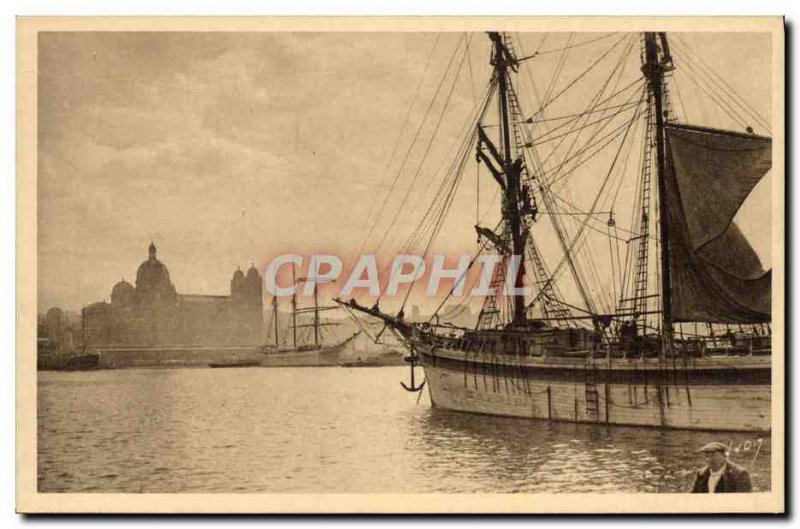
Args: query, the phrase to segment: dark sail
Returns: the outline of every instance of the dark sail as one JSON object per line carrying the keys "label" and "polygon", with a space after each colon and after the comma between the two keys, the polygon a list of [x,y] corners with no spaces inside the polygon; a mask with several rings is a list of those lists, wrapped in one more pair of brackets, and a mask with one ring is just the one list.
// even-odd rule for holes
{"label": "dark sail", "polygon": [[770,321],[771,285],[771,271],[764,271],[756,254],[733,221],[741,205],[755,186],[771,168],[771,138],[687,126],[667,125],[665,129],[667,148],[666,185],[669,233],[672,313],[673,321],[698,321],[718,323],[754,323]]}

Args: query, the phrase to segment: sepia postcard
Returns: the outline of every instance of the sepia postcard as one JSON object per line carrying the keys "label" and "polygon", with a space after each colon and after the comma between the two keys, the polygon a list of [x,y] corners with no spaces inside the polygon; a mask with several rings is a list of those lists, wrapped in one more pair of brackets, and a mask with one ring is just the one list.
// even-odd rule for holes
{"label": "sepia postcard", "polygon": [[25,17],[18,19],[17,464],[17,511],[27,513],[782,513],[785,509],[785,321],[784,27],[782,18],[93,18]]}

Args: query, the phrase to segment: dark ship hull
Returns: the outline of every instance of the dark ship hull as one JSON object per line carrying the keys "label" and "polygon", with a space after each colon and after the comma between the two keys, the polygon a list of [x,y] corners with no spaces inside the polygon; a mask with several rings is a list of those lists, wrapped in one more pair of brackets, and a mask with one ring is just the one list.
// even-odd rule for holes
{"label": "dark ship hull", "polygon": [[68,355],[51,355],[38,358],[38,370],[61,371],[70,371],[93,370],[100,368],[100,356],[97,354],[90,354]]}
{"label": "dark ship hull", "polygon": [[261,365],[258,361],[240,361],[238,362],[229,362],[209,363],[207,367],[216,368],[231,368],[254,367]]}

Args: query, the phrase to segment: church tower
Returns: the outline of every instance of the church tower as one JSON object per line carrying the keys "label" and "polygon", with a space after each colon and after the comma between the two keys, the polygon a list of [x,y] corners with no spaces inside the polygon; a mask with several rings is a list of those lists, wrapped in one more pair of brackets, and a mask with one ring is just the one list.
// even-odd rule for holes
{"label": "church tower", "polygon": [[244,295],[244,290],[245,278],[244,274],[238,266],[230,282],[230,290],[231,298],[234,303],[239,304],[243,301]]}
{"label": "church tower", "polygon": [[245,277],[243,289],[245,293],[246,305],[246,317],[251,337],[255,340],[260,340],[263,328],[263,282],[262,277],[252,264]]}

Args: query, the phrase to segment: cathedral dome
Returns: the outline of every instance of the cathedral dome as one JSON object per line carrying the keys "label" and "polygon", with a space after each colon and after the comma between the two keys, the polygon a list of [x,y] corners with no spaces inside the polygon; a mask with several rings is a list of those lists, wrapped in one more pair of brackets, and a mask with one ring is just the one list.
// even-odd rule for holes
{"label": "cathedral dome", "polygon": [[142,263],[137,270],[135,291],[137,299],[140,304],[151,304],[155,302],[174,302],[178,298],[175,289],[170,280],[169,273],[167,267],[156,258],[156,247],[152,242],[149,247],[149,256],[148,260]]}
{"label": "cathedral dome", "polygon": [[134,296],[134,287],[129,283],[123,279],[114,285],[111,292],[111,304],[117,306],[128,306],[132,303]]}
{"label": "cathedral dome", "polygon": [[262,279],[259,273],[254,266],[251,265],[247,272],[246,279],[249,284],[256,284],[256,283],[260,285]]}

